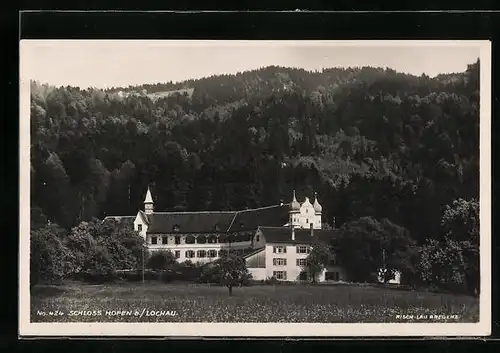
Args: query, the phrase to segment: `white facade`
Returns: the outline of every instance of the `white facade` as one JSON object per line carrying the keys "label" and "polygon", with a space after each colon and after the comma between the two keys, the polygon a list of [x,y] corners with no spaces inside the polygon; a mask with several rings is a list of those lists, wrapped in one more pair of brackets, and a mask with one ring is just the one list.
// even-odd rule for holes
{"label": "white facade", "polygon": [[294,228],[310,229],[312,223],[313,229],[321,229],[322,225],[322,208],[318,201],[317,197],[316,195],[314,205],[310,203],[309,197],[305,197],[304,203],[301,204],[297,201],[294,192],[290,210],[290,218],[289,223],[284,226],[288,226],[290,225]]}
{"label": "white facade", "polygon": [[[310,244],[298,244],[294,241],[289,243],[283,242],[274,243],[266,240],[260,229],[256,229],[251,240],[228,243],[214,235],[178,234],[170,232],[166,234],[148,234],[148,215],[154,214],[154,205],[152,196],[148,187],[144,203],[144,211],[139,211],[134,220],[134,229],[144,238],[148,248],[151,252],[164,250],[172,252],[179,262],[189,260],[193,262],[204,263],[213,261],[220,257],[221,251],[236,250],[247,250],[256,249],[254,253],[249,256],[245,257],[249,271],[255,280],[265,280],[273,277],[279,280],[288,281],[310,280],[305,262],[310,250]],[[294,191],[293,199],[289,211],[289,222],[282,225],[282,229],[322,229],[322,208],[316,196],[313,204],[306,196],[303,203],[297,202]],[[328,267],[318,275],[317,281],[340,281],[345,279],[345,274],[340,267],[334,265]],[[198,237],[202,237],[204,241],[198,242]]]}
{"label": "white facade", "polygon": [[[273,277],[282,281],[310,281],[311,277],[307,269],[306,260],[312,246],[308,244],[267,243],[260,253],[250,255],[245,259],[250,272],[255,280],[265,280]],[[321,273],[317,275],[316,282],[334,281],[346,281],[346,276],[344,271],[341,267],[336,265],[333,255],[330,264]],[[265,268],[252,267],[256,256],[264,257],[261,262],[265,263]]]}

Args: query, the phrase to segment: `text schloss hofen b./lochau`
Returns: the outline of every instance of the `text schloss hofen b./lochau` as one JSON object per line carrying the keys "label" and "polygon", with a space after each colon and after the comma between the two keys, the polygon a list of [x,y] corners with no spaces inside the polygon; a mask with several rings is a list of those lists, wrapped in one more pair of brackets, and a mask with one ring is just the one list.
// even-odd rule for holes
{"label": "text schloss hofen b./lochau", "polygon": [[[67,313],[67,316],[74,317],[80,316],[85,317],[113,316],[131,316],[139,318],[144,317],[158,317],[177,316],[177,311],[161,310],[155,310],[141,309],[139,310],[71,310]],[[65,316],[66,314],[64,312],[57,310],[51,311],[47,311],[37,310],[37,316]]]}

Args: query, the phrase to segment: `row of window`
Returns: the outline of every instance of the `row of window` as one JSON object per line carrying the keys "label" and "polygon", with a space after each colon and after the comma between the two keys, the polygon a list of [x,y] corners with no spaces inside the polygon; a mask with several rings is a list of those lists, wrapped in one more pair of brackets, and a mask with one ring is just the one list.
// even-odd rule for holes
{"label": "row of window", "polygon": [[[287,259],[285,258],[273,258],[273,266],[287,266]],[[307,266],[307,259],[305,258],[299,258],[301,259],[296,259],[296,266],[300,266],[302,267]],[[336,266],[337,264],[336,260],[337,259],[333,258],[329,260],[329,265],[332,266]]]}
{"label": "row of window", "polygon": [[[174,225],[172,228],[172,230],[176,232],[180,231],[180,226],[178,225]],[[216,231],[220,231],[220,227],[217,223],[214,227],[215,232]],[[143,226],[142,224],[138,224],[138,231],[141,232],[143,228]],[[244,228],[244,226],[245,226],[243,222],[240,222],[240,228]]]}
{"label": "row of window", "polygon": [[[287,259],[285,258],[274,258],[273,261],[273,266],[287,266]],[[303,258],[305,259],[296,259],[296,265],[299,266],[306,266],[307,262],[307,259]]]}
{"label": "row of window", "polygon": [[[310,251],[310,247],[308,246],[296,246],[296,253],[301,254],[308,254]],[[287,247],[285,246],[274,246],[273,249],[273,253],[279,253],[277,254],[283,253],[287,253]]]}
{"label": "row of window", "polygon": [[[195,238],[193,237],[187,237],[185,241],[185,244],[194,244],[219,243],[219,239],[214,237],[208,237],[210,238],[202,237]],[[169,244],[168,237],[169,236],[151,236],[150,241],[151,244],[155,245],[159,244],[163,244],[164,245]],[[181,237],[179,236],[175,236],[174,239],[174,244],[178,245],[181,244]]]}
{"label": "row of window", "polygon": [[[186,252],[185,250],[185,257],[188,258],[195,258],[193,257],[202,258],[213,258],[222,256],[222,251],[211,250],[205,251],[207,250],[199,250],[195,252],[195,251],[191,250],[187,250]],[[174,250],[174,254],[176,258],[180,258],[180,256],[181,252],[178,250]]]}

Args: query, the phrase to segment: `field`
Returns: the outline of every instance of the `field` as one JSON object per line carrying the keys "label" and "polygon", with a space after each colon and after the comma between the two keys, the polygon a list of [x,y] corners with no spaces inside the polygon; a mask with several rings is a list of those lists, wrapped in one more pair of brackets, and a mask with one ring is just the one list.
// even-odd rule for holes
{"label": "field", "polygon": [[[340,285],[295,285],[291,284],[267,285],[258,285],[234,288],[233,295],[229,298],[227,288],[216,286],[188,284],[163,284],[159,282],[94,285],[73,282],[58,286],[36,286],[31,292],[31,322],[38,322],[303,322],[362,323],[373,322],[478,322],[479,307],[478,298],[455,295],[401,290],[368,286]],[[440,315],[437,319],[431,315]]]}

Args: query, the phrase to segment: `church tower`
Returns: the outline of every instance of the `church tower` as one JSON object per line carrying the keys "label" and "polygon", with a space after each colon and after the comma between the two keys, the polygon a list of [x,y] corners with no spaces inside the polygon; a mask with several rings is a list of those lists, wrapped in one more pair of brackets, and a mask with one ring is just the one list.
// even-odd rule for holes
{"label": "church tower", "polygon": [[317,229],[321,229],[322,225],[322,207],[318,201],[317,193],[315,191],[315,200],[313,205],[315,214],[314,223],[315,228]]}
{"label": "church tower", "polygon": [[289,223],[292,228],[299,228],[300,226],[300,205],[296,198],[295,191],[294,189],[293,194],[293,199],[290,206],[289,215]]}
{"label": "church tower", "polygon": [[144,202],[144,210],[146,214],[152,214],[154,211],[154,204],[150,190],[150,188],[148,187],[146,195]]}

